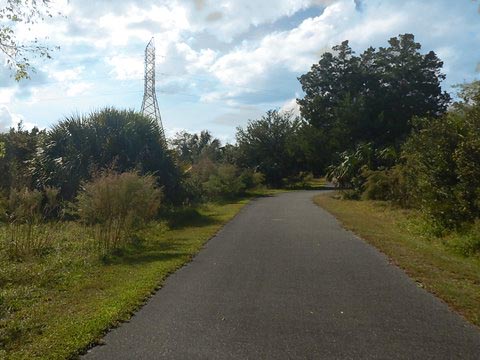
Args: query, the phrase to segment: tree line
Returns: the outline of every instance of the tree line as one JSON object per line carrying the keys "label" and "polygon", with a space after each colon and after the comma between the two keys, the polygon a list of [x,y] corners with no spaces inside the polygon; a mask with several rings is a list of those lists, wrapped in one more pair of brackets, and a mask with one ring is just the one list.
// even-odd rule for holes
{"label": "tree line", "polygon": [[[4,220],[12,217],[15,195],[24,188],[24,194],[35,191],[41,194],[39,207],[47,206],[53,193],[60,203],[86,203],[86,189],[95,192],[91,185],[96,181],[126,194],[125,188],[139,189],[138,177],[148,177],[147,185],[164,206],[184,206],[210,201],[235,198],[256,187],[296,187],[311,176],[325,176],[342,189],[344,197],[388,200],[402,206],[419,209],[438,232],[474,223],[480,216],[480,126],[479,113],[480,89],[479,82],[461,85],[456,103],[441,87],[443,63],[433,51],[424,53],[412,34],[404,34],[390,39],[387,47],[371,48],[356,56],[346,40],[323,54],[307,73],[298,78],[305,95],[297,100],[301,115],[271,109],[259,119],[249,121],[248,126],[237,128],[235,144],[223,144],[206,130],[198,134],[183,132],[176,134],[166,146],[162,143],[158,126],[155,122],[133,111],[108,108],[91,114],[66,118],[48,130],[25,130],[20,126],[0,135],[0,211]],[[48,216],[79,217],[82,212],[69,206],[55,206]],[[129,177],[117,176],[124,173],[135,174]]]}

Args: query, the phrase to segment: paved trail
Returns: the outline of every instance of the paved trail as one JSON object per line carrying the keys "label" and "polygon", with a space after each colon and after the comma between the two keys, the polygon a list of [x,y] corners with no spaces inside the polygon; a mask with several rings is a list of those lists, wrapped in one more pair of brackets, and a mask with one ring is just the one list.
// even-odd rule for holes
{"label": "paved trail", "polygon": [[295,192],[257,200],[249,205],[215,237],[207,245],[193,261],[170,277],[163,288],[127,323],[112,331],[105,338],[106,345],[96,347],[86,355],[86,359],[372,359],[480,359],[480,332],[448,309],[446,305],[420,288],[400,270],[389,263],[386,258],[373,248],[343,229],[333,217],[312,203],[313,192]]}

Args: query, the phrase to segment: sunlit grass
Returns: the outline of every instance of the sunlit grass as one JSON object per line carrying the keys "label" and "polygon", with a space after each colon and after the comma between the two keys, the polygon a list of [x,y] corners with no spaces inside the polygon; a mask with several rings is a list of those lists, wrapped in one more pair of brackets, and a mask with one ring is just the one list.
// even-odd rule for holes
{"label": "sunlit grass", "polygon": [[152,293],[162,285],[166,276],[190,260],[214,234],[244,206],[248,200],[241,200],[232,203],[204,205],[195,209],[176,210],[163,220],[153,223],[137,234],[135,243],[120,252],[103,257],[91,250],[96,245],[85,228],[74,222],[63,224],[59,229],[58,239],[44,256],[27,258],[13,261],[2,255],[0,262],[0,358],[13,359],[61,359],[73,356],[100,339],[107,329],[130,316]]}

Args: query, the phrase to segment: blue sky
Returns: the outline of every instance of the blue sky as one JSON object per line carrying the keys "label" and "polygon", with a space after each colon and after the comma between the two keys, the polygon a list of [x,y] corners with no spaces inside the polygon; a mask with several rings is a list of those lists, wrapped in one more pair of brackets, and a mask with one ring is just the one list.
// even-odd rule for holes
{"label": "blue sky", "polygon": [[76,113],[82,114],[107,106],[140,110],[143,92],[143,51],[150,38],[155,37],[157,61],[157,95],[167,137],[182,129],[193,132],[208,129],[224,141],[234,141],[235,128],[261,116],[268,109],[295,109],[295,98],[303,96],[296,77],[306,72],[320,58],[321,54],[347,38],[357,54],[369,46],[386,46],[389,38],[404,33],[413,33],[422,45],[422,51],[434,50],[444,62],[444,72],[448,75],[443,88],[453,92],[451,85],[480,78],[480,23],[479,2],[470,0],[238,0],[140,0],[58,1],[53,5],[65,15],[34,26],[33,32],[18,28],[19,37],[26,41],[36,36],[53,45],[61,45],[61,50],[53,52],[53,60],[35,62],[37,70],[31,79],[15,83],[7,66],[0,69],[0,132],[22,120],[26,127],[38,126],[45,129],[66,116]]}

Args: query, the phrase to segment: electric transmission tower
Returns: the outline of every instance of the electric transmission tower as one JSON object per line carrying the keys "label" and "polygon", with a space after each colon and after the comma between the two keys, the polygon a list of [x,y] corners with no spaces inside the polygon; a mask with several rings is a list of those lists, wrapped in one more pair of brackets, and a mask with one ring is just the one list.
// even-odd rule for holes
{"label": "electric transmission tower", "polygon": [[157,121],[160,129],[162,141],[165,143],[165,136],[163,127],[159,108],[156,96],[155,87],[155,50],[154,39],[152,38],[147,45],[145,51],[145,66],[144,89],[144,95],[141,110],[142,114],[151,118]]}

